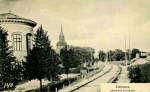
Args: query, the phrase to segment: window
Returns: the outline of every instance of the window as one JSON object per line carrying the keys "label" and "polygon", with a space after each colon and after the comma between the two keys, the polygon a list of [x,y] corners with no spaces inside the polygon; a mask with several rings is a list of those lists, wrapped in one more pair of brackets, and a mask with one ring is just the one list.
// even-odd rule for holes
{"label": "window", "polygon": [[28,33],[26,36],[26,43],[27,47],[26,45],[27,49],[27,51],[28,53],[30,49],[31,51],[31,38],[32,34]]}
{"label": "window", "polygon": [[13,43],[14,47],[13,45],[15,51],[19,51],[22,50],[22,35],[20,34],[13,34]]}

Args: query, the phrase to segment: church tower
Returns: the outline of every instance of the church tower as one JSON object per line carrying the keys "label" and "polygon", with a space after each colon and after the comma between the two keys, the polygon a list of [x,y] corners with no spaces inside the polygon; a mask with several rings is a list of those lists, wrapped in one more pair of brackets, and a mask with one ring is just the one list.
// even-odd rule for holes
{"label": "church tower", "polygon": [[64,37],[62,25],[61,26],[61,31],[59,37],[59,42],[58,40],[56,47],[57,45],[57,52],[60,53],[60,50],[68,45],[67,44],[65,41],[65,37]]}

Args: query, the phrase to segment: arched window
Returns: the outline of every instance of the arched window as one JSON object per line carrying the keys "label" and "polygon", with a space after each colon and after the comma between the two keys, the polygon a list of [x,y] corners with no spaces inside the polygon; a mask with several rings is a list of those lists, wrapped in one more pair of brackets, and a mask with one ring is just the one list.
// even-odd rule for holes
{"label": "arched window", "polygon": [[26,36],[26,41],[27,53],[30,49],[31,51],[31,40],[32,34],[30,33],[29,32]]}
{"label": "arched window", "polygon": [[19,34],[15,33],[17,34],[13,34],[13,47],[15,51],[19,51],[22,50],[22,35],[18,33]]}

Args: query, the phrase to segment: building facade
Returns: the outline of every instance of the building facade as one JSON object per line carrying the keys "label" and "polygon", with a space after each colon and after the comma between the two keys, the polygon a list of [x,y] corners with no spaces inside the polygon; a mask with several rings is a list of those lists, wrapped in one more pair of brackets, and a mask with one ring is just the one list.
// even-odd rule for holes
{"label": "building facade", "polygon": [[60,54],[60,50],[65,47],[67,46],[67,44],[65,40],[65,37],[64,37],[62,25],[61,26],[61,31],[59,36],[59,40],[56,45],[56,51],[59,55]]}
{"label": "building facade", "polygon": [[32,21],[33,20],[26,19],[12,13],[3,13],[5,14],[0,14],[0,26],[5,29],[8,33],[8,35],[9,45],[13,47],[12,48],[14,52],[14,54],[19,61],[21,61],[25,59],[25,57],[30,49],[32,48],[32,43],[33,43],[32,41],[33,37],[32,39],[33,33],[33,29],[36,25],[36,22]]}

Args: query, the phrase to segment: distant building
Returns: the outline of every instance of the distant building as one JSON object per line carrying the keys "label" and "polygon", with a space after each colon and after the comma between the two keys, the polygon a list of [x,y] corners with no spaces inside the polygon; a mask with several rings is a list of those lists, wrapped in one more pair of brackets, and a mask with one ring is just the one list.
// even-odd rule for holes
{"label": "distant building", "polygon": [[59,40],[56,45],[56,52],[60,54],[60,50],[65,47],[67,46],[67,44],[65,40],[65,37],[64,37],[62,25],[61,26],[61,31],[59,36]]}
{"label": "distant building", "polygon": [[140,53],[136,53],[136,58],[140,58]]}
{"label": "distant building", "polygon": [[149,56],[149,53],[147,52],[141,52],[140,55],[142,58],[145,58]]}
{"label": "distant building", "polygon": [[19,61],[20,59],[20,61],[25,59],[24,57],[26,56],[28,51],[32,48],[32,44],[33,28],[36,26],[36,22],[32,21],[33,20],[26,19],[17,15],[16,15],[12,13],[3,13],[5,14],[0,14],[0,26],[2,26],[7,32],[8,30],[8,40],[10,41],[9,44],[9,45],[13,47],[14,54]]}

